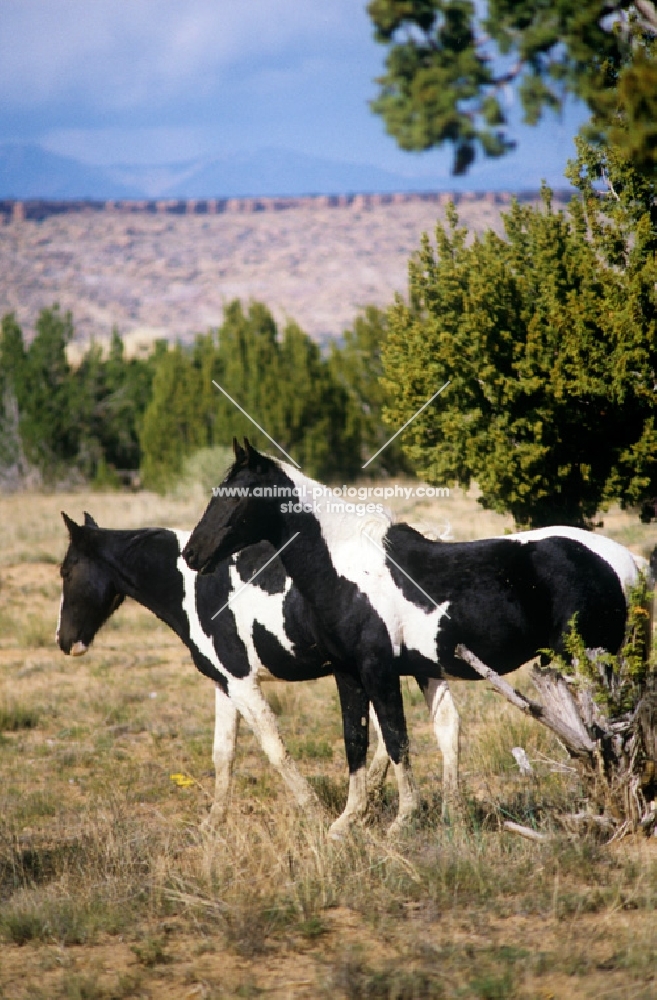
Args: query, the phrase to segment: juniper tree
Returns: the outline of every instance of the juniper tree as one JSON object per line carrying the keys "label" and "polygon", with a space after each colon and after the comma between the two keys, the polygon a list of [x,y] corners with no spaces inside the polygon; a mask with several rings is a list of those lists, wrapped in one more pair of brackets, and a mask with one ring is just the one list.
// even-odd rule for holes
{"label": "juniper tree", "polygon": [[25,351],[21,329],[14,314],[7,314],[2,319],[0,330],[0,476],[7,475],[10,480],[20,478],[24,472],[25,460],[20,427],[20,412],[18,406],[18,394],[22,392],[25,375]]}
{"label": "juniper tree", "polygon": [[[549,190],[544,188],[542,209],[515,204],[504,217],[505,238],[489,231],[469,244],[452,206],[445,225],[437,225],[435,247],[426,236],[410,264],[408,302],[398,297],[388,313],[388,335],[383,354],[384,386],[394,399],[384,414],[391,428],[401,426],[448,378],[452,384],[404,433],[402,447],[419,474],[434,484],[478,482],[483,507],[512,514],[518,525],[590,524],[598,509],[614,501],[630,507],[657,493],[657,429],[655,425],[657,373],[657,309],[654,231],[649,213],[635,208],[638,220],[622,210],[614,220],[591,196],[585,205],[575,198],[567,212],[554,210]],[[582,159],[573,168],[586,180],[587,171]]]}
{"label": "juniper tree", "polygon": [[73,337],[73,321],[70,313],[61,313],[57,305],[50,309],[43,309],[37,318],[35,335],[28,347],[24,347],[22,331],[13,317],[6,317],[3,323],[1,351],[6,383],[11,385],[18,405],[20,434],[27,458],[48,475],[54,474],[76,458],[78,451],[79,431],[75,417],[75,390],[66,351],[67,346]]}
{"label": "juniper tree", "polygon": [[179,344],[161,354],[153,379],[151,399],[144,415],[140,436],[142,455],[142,473],[145,484],[151,488],[164,489],[174,475],[181,470],[183,458],[208,443],[201,412],[198,405],[203,386],[198,371]]}
{"label": "juniper tree", "polygon": [[[358,468],[358,452],[347,426],[347,394],[334,378],[329,365],[311,339],[293,322],[288,322],[281,335],[269,310],[261,303],[251,303],[246,311],[237,300],[227,306],[221,328],[197,338],[190,351],[178,346],[160,358],[153,384],[152,399],[145,414],[141,435],[145,483],[162,489],[181,470],[184,457],[207,445],[229,445],[233,437],[247,435],[267,451],[275,447],[238,408],[246,411],[287,452],[310,473],[321,477],[348,474]],[[212,384],[213,378],[234,402]]]}
{"label": "juniper tree", "polygon": [[[653,176],[657,170],[657,62],[654,45],[657,32],[657,11],[652,0],[550,0],[488,0],[486,6],[465,0],[371,0],[367,8],[375,29],[375,40],[388,48],[384,74],[376,80],[381,89],[371,108],[384,119],[388,131],[404,150],[422,150],[448,143],[454,147],[454,173],[465,173],[479,151],[488,156],[500,156],[512,148],[503,96],[506,87],[516,86],[527,124],[537,124],[545,109],[560,110],[569,94],[586,102],[594,119],[584,131],[624,146],[641,172]],[[620,109],[631,124],[629,131],[616,132],[616,115]]]}
{"label": "juniper tree", "polygon": [[[381,418],[381,412],[388,399],[380,381],[383,373],[381,355],[387,332],[385,311],[370,305],[355,319],[351,328],[344,331],[341,342],[332,344],[328,360],[335,380],[347,393],[346,432],[354,442],[354,450],[359,460],[359,467],[353,470],[354,474],[361,472],[363,464],[375,454],[386,442],[390,435]],[[375,474],[392,474],[408,470],[408,464],[396,442],[392,442],[368,469]]]}

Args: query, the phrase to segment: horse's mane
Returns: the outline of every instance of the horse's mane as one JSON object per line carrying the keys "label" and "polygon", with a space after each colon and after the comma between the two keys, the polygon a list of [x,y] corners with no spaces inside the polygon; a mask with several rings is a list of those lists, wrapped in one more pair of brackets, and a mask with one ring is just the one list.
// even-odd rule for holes
{"label": "horse's mane", "polygon": [[[318,518],[327,542],[338,543],[345,541],[357,542],[366,535],[380,545],[384,545],[384,538],[394,519],[386,508],[380,512],[370,512],[362,515],[352,512],[333,513],[324,508]],[[306,475],[298,469],[279,459],[271,458],[274,463],[292,480],[295,486],[307,488],[307,501],[313,497],[313,488],[331,489]],[[367,502],[353,498],[322,496],[321,500],[325,502],[329,499],[331,503],[367,504]]]}
{"label": "horse's mane", "polygon": [[147,546],[152,551],[153,543],[159,539],[163,541],[176,534],[170,529],[159,527],[150,527],[131,529],[112,529],[98,526],[90,529],[96,534],[97,542],[93,544],[92,551],[97,559],[122,576],[129,575],[134,567],[138,565],[142,557],[143,548]]}

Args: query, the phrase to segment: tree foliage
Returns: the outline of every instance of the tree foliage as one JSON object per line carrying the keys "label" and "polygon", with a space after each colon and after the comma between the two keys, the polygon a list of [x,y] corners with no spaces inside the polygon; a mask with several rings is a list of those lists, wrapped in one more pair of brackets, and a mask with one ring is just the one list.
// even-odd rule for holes
{"label": "tree foliage", "polygon": [[[76,475],[102,484],[116,482],[115,470],[140,470],[147,486],[166,489],[181,471],[185,459],[201,449],[230,445],[233,437],[247,435],[268,451],[275,447],[238,408],[245,410],[306,470],[322,478],[352,477],[388,436],[381,422],[380,348],[386,332],[382,314],[372,308],[356,320],[353,331],[346,331],[343,345],[333,347],[328,357],[323,357],[317,345],[291,320],[280,333],[267,307],[254,301],[246,309],[236,300],[226,307],[222,327],[197,336],[190,347],[157,342],[150,358],[126,358],[121,337],[115,330],[107,351],[92,342],[77,366],[69,364],[66,348],[74,336],[73,319],[55,306],[40,313],[34,338],[28,345],[13,313],[3,317],[0,333],[0,482],[15,483],[35,468],[47,482],[65,479],[73,469]],[[392,449],[385,455],[385,469],[398,468],[404,459]],[[215,380],[236,402],[232,402],[212,384]]]}
{"label": "tree foliage", "polygon": [[399,426],[447,380],[452,384],[404,433],[403,449],[420,474],[439,485],[457,481],[467,487],[474,478],[482,491],[481,503],[489,509],[511,513],[519,525],[589,524],[598,509],[615,500],[624,506],[637,505],[657,492],[657,313],[655,235],[648,204],[638,196],[630,174],[619,163],[606,162],[623,193],[609,196],[611,209],[592,191],[598,153],[582,146],[583,155],[571,169],[587,197],[572,200],[568,214],[553,209],[549,190],[543,190],[543,209],[514,205],[504,219],[506,238],[489,231],[469,245],[452,206],[447,226],[437,225],[435,248],[426,236],[409,269],[409,300],[398,298],[388,315],[388,335],[383,354],[386,388],[395,400],[385,411],[390,426]]}
{"label": "tree foliage", "polygon": [[[526,123],[537,124],[545,109],[560,110],[568,93],[588,103],[592,116],[588,134],[624,146],[641,172],[653,175],[657,168],[657,60],[655,48],[657,13],[651,0],[578,0],[488,0],[483,19],[471,0],[371,0],[367,8],[374,25],[376,40],[388,48],[385,74],[376,80],[381,89],[371,108],[384,119],[388,131],[404,150],[424,150],[450,142],[454,149],[454,173],[465,173],[479,150],[488,156],[501,156],[514,145],[509,139],[503,94],[506,86],[517,85]],[[630,127],[618,131],[617,121],[620,114]]]}
{"label": "tree foliage", "polygon": [[25,344],[21,328],[12,313],[3,318],[0,333],[0,378],[5,416],[0,425],[0,460],[5,467],[14,464],[21,455],[47,479],[59,478],[73,467],[90,480],[107,468],[138,469],[140,461],[138,427],[151,390],[152,362],[125,358],[122,341],[117,332],[113,334],[108,357],[104,358],[100,346],[92,344],[76,369],[68,362],[67,347],[74,335],[72,316],[55,307],[41,311],[37,321],[35,335],[29,345]]}
{"label": "tree foliage", "polygon": [[[362,351],[374,351],[377,338],[385,335],[373,311],[366,314],[345,337],[345,347],[334,347],[328,359],[322,357],[316,344],[293,322],[288,322],[281,334],[268,308],[254,301],[245,309],[238,300],[227,305],[221,328],[198,337],[191,351],[178,346],[160,358],[153,385],[153,394],[145,415],[141,437],[145,482],[157,488],[166,487],[181,470],[184,457],[201,447],[230,445],[233,437],[247,435],[268,452],[277,449],[238,408],[237,404],[310,474],[326,479],[357,474],[370,451],[370,441],[385,437],[380,416],[380,389],[375,365],[368,378]],[[214,379],[233,401],[212,384]]]}
{"label": "tree foliage", "polygon": [[[352,327],[344,332],[341,342],[332,344],[329,360],[334,379],[347,393],[346,432],[349,440],[355,442],[361,466],[386,444],[391,434],[381,420],[382,411],[388,401],[381,379],[383,374],[382,351],[387,334],[386,312],[374,306],[368,306],[355,320]],[[408,463],[396,441],[384,450],[371,467],[371,472],[393,474],[408,470]]]}

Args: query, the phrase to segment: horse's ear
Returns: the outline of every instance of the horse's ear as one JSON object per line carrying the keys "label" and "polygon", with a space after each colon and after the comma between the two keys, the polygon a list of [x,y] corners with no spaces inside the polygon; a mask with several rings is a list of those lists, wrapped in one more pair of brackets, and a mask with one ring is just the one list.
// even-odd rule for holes
{"label": "horse's ear", "polygon": [[262,457],[250,443],[246,436],[244,439],[244,452],[250,468],[254,468]]}
{"label": "horse's ear", "polygon": [[235,455],[236,463],[242,464],[246,464],[247,454],[239,443],[235,436],[233,439],[233,450]]}
{"label": "horse's ear", "polygon": [[[89,515],[85,515],[85,525],[79,525],[63,511],[61,513],[69,533],[70,541],[84,551],[88,551],[90,546],[94,540],[94,536],[89,533],[88,528],[97,526],[93,520]],[[87,522],[88,517],[91,523]]]}
{"label": "horse's ear", "polygon": [[93,517],[89,513],[85,511],[84,514],[84,523],[85,527],[98,528],[99,526]]}
{"label": "horse's ear", "polygon": [[83,530],[81,526],[79,525],[63,511],[61,513],[69,534],[71,541],[79,539]]}

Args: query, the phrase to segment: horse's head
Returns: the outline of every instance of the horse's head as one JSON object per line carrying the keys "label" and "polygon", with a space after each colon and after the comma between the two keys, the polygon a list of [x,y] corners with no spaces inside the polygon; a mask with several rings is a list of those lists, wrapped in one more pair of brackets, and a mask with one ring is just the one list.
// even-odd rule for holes
{"label": "horse's head", "polygon": [[60,569],[62,580],[62,596],[56,638],[61,650],[68,655],[81,655],[85,653],[100,628],[125,598],[115,585],[109,570],[97,554],[99,541],[102,531],[91,516],[85,512],[85,523],[81,527],[63,512],[61,512],[69,533],[69,546]]}
{"label": "horse's head", "polygon": [[235,460],[221,485],[213,491],[213,496],[183,551],[183,556],[191,569],[204,573],[213,572],[221,560],[251,544],[267,539],[277,546],[280,535],[280,501],[276,499],[278,486],[290,483],[277,462],[257,452],[245,437],[243,449],[234,438],[233,444]]}

